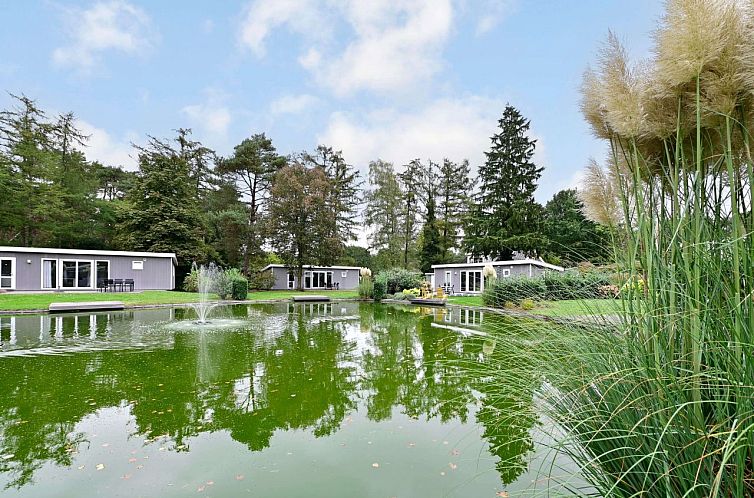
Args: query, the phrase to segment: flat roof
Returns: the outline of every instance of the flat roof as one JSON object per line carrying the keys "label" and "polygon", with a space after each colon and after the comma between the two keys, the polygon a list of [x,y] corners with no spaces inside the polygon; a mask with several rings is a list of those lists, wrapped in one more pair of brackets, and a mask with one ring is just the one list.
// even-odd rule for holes
{"label": "flat roof", "polygon": [[34,253],[73,255],[110,256],[152,257],[165,258],[171,258],[177,262],[177,258],[175,253],[141,252],[135,251],[121,251],[99,250],[72,249],[50,248],[25,247],[7,246],[0,246],[0,253],[7,252]]}
{"label": "flat roof", "polygon": [[462,263],[448,264],[432,265],[433,269],[451,268],[470,267],[483,267],[489,265],[494,266],[528,265],[529,264],[546,268],[558,271],[564,271],[564,268],[541,261],[532,259],[524,259],[522,260],[513,260],[495,261],[479,263]]}
{"label": "flat roof", "polygon": [[[328,266],[308,265],[304,265],[304,269],[323,269],[346,270],[361,270],[361,267],[343,266]],[[286,265],[280,264],[269,264],[260,271],[264,271],[273,268],[290,268]]]}

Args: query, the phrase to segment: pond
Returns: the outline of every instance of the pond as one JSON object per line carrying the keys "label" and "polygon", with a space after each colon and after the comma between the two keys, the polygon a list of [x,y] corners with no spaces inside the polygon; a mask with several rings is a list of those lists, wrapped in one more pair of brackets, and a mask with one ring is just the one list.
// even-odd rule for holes
{"label": "pond", "polygon": [[495,414],[533,403],[533,399],[507,400],[484,395],[492,382],[468,366],[484,362],[496,344],[484,335],[485,323],[493,318],[473,309],[436,309],[344,302],[310,304],[235,305],[215,310],[220,326],[192,327],[193,310],[174,308],[88,314],[0,316],[2,347],[0,354],[0,488],[5,496],[185,496],[189,493],[206,496],[399,497],[411,496],[492,497],[516,494],[531,485],[535,475],[527,469],[537,457],[534,419],[526,417],[501,429]]}

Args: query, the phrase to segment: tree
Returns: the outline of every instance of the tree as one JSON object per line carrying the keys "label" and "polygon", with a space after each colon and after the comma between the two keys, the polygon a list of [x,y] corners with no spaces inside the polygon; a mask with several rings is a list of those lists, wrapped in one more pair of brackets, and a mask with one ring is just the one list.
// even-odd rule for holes
{"label": "tree", "polygon": [[341,151],[335,151],[330,147],[323,145],[319,145],[314,153],[303,152],[302,157],[304,163],[323,169],[331,184],[331,193],[328,203],[335,223],[334,228],[343,245],[356,239],[359,223],[357,215],[361,201],[359,193],[362,183],[359,178],[359,173],[350,165],[344,159]]}
{"label": "tree", "polygon": [[476,180],[471,178],[469,160],[464,160],[459,163],[453,162],[445,158],[439,169],[437,194],[439,201],[439,209],[438,224],[440,228],[440,243],[442,262],[450,262],[453,258],[450,252],[459,247],[459,237],[464,218],[467,214],[472,200],[471,195],[474,189]]}
{"label": "tree", "polygon": [[544,208],[543,229],[545,235],[549,241],[548,254],[567,264],[577,263],[582,261],[601,262],[606,259],[608,243],[607,230],[586,218],[583,212],[584,206],[579,197],[576,189],[568,189],[557,192]]}
{"label": "tree", "polygon": [[377,252],[380,257],[381,266],[392,267],[400,264],[402,241],[400,220],[397,214],[401,211],[402,199],[402,192],[392,164],[381,160],[370,162],[369,169],[369,182],[370,188],[366,194],[367,203],[365,216],[367,225],[372,229],[369,238],[371,249]]}
{"label": "tree", "polygon": [[253,260],[263,257],[263,248],[265,237],[264,229],[266,225],[263,218],[267,208],[267,204],[273,179],[278,171],[286,164],[286,159],[278,154],[270,139],[264,133],[252,135],[236,146],[232,155],[219,163],[217,171],[228,180],[234,182],[246,206],[247,214],[247,226],[245,232],[243,258],[243,270],[245,274],[250,275]]}
{"label": "tree", "polygon": [[407,165],[402,173],[398,174],[398,178],[401,189],[401,208],[399,212],[402,235],[403,253],[403,265],[408,270],[410,257],[416,245],[417,228],[419,224],[418,220],[421,184],[425,168],[418,159],[414,159]]}
{"label": "tree", "polygon": [[145,147],[139,149],[139,166],[140,170],[133,187],[129,192],[119,214],[120,221],[117,228],[119,241],[124,248],[130,250],[165,252],[175,252],[178,259],[178,281],[180,282],[190,269],[192,262],[201,262],[206,260],[206,248],[204,242],[204,231],[202,214],[196,190],[196,183],[186,158],[175,152],[161,148]]}
{"label": "tree", "polygon": [[333,237],[331,211],[328,202],[331,186],[325,173],[319,168],[307,168],[300,164],[294,163],[279,170],[274,178],[269,205],[269,226],[270,242],[275,251],[289,268],[294,268],[297,279],[298,290],[303,290],[303,268],[307,265],[333,265],[341,241]]}
{"label": "tree", "polygon": [[337,261],[337,264],[347,266],[356,266],[362,268],[373,268],[373,257],[367,248],[353,245],[347,245],[345,248],[343,253]]}
{"label": "tree", "polygon": [[476,195],[473,207],[464,227],[465,236],[464,247],[475,256],[487,256],[510,260],[514,251],[522,251],[529,254],[541,252],[546,242],[539,229],[542,208],[534,200],[533,196],[543,169],[532,162],[536,141],[529,138],[527,134],[530,124],[513,106],[507,105],[499,122],[499,131],[491,138],[492,144],[485,163],[479,170],[480,192]]}

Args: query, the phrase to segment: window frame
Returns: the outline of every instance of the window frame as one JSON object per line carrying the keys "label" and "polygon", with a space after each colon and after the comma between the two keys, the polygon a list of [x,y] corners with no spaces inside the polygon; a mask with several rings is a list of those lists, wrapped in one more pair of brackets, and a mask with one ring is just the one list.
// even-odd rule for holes
{"label": "window frame", "polygon": [[[16,257],[0,257],[0,262],[5,261],[10,261],[11,267],[10,276],[0,276],[0,289],[5,290],[15,290],[17,282],[17,270]],[[2,286],[2,280],[10,278],[10,287],[6,287]]]}

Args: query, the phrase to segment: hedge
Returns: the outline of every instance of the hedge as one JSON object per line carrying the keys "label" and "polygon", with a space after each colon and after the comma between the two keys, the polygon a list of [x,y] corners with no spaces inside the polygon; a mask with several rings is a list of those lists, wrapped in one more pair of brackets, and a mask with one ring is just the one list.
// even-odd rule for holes
{"label": "hedge", "polygon": [[596,272],[582,273],[570,271],[561,273],[547,272],[543,276],[531,278],[524,277],[516,278],[499,278],[489,283],[482,295],[482,301],[486,306],[497,307],[504,307],[505,302],[520,303],[526,299],[555,301],[560,300],[583,299],[606,297],[604,289],[612,284],[609,274]]}

